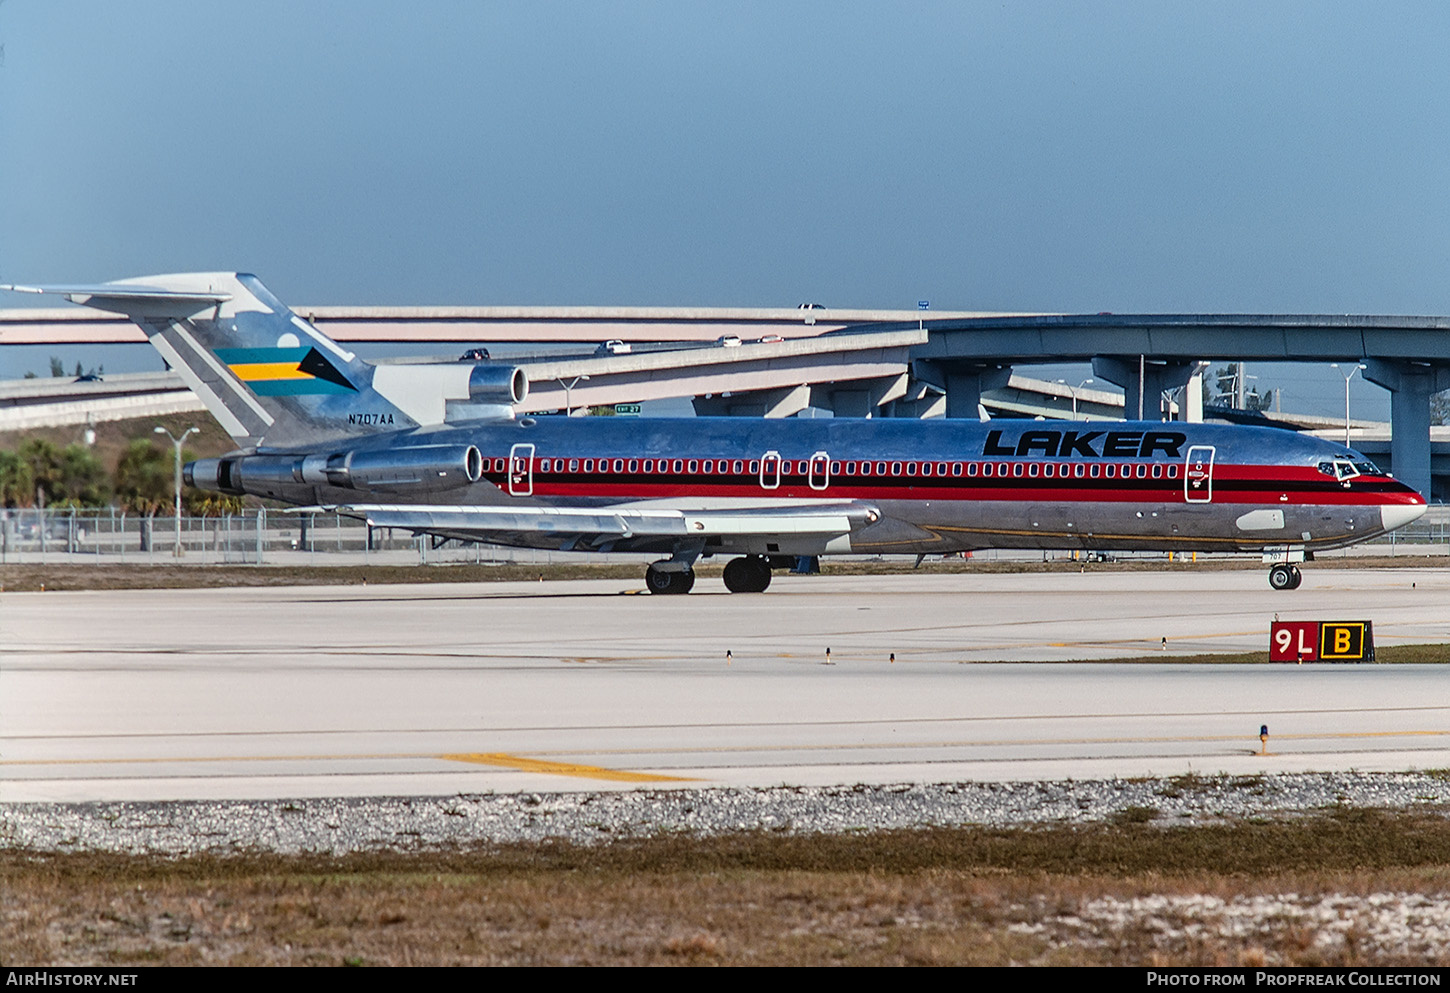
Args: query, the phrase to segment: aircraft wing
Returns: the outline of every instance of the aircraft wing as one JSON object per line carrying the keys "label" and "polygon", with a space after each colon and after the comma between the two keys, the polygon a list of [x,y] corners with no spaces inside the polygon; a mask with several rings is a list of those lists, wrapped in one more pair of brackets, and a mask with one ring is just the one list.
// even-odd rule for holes
{"label": "aircraft wing", "polygon": [[881,517],[873,506],[854,503],[782,505],[763,507],[700,509],[641,505],[589,507],[525,507],[358,504],[328,508],[350,516],[363,517],[373,527],[400,528],[417,532],[466,537],[505,544],[517,543],[509,539],[521,535],[550,536],[563,549],[586,549],[633,539],[662,539],[683,542],[714,537],[782,536],[831,538],[851,534]]}

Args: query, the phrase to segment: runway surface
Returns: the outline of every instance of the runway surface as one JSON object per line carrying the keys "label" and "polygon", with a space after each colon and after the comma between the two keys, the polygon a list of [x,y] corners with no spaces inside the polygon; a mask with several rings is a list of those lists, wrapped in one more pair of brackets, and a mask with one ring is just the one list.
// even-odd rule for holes
{"label": "runway surface", "polygon": [[[1308,570],[1301,590],[1275,594],[1260,572],[1091,572],[1072,574],[779,577],[765,595],[727,595],[719,580],[702,579],[689,597],[639,596],[628,581],[325,588],[0,594],[0,801],[406,795],[720,785],[754,786],[1084,778],[1199,773],[1450,767],[1450,667],[1382,665],[1192,665],[1172,662],[1174,655],[1266,649],[1274,612],[1286,619],[1372,619],[1377,643],[1450,642],[1450,570]],[[1152,654],[1162,663],[1122,664],[1103,660]],[[1268,755],[1260,755],[1259,727],[1270,727]]]}

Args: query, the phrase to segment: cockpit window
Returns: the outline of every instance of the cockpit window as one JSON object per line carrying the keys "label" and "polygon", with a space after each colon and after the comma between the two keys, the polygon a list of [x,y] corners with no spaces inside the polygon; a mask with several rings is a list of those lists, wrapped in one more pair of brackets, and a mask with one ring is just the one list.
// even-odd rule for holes
{"label": "cockpit window", "polygon": [[1373,462],[1367,461],[1357,461],[1352,464],[1362,475],[1384,475],[1383,471],[1378,468]]}
{"label": "cockpit window", "polygon": [[1331,461],[1321,461],[1317,467],[1320,472],[1329,475],[1342,482],[1352,479],[1365,473],[1380,474],[1373,464],[1368,462],[1354,462],[1347,458],[1336,458]]}

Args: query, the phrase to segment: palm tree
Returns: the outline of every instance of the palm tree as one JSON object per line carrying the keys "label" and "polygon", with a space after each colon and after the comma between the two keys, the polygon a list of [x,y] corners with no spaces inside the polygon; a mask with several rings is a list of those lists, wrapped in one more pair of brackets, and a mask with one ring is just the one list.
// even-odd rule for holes
{"label": "palm tree", "polygon": [[141,538],[141,551],[150,551],[152,526],[155,515],[163,509],[171,506],[173,498],[173,468],[167,454],[153,445],[149,439],[134,439],[119,458],[115,474],[116,495],[126,510],[142,515]]}
{"label": "palm tree", "polygon": [[0,548],[8,549],[10,534],[9,508],[29,506],[35,497],[34,481],[28,463],[16,453],[0,451]]}
{"label": "palm tree", "polygon": [[56,471],[57,481],[54,495],[56,504],[71,507],[102,507],[109,503],[111,495],[111,483],[105,468],[91,451],[78,442],[67,446],[60,451]]}
{"label": "palm tree", "polygon": [[0,505],[6,508],[25,507],[29,506],[35,501],[35,483],[30,464],[16,452],[0,452]]}
{"label": "palm tree", "polygon": [[36,504],[41,506],[54,500],[59,474],[60,450],[54,443],[42,438],[31,438],[23,443],[18,450],[18,455],[29,468]]}

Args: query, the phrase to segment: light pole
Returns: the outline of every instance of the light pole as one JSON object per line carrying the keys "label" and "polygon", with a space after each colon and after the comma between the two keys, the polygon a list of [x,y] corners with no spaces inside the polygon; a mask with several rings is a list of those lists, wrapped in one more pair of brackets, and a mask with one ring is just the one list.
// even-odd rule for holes
{"label": "light pole", "polygon": [[178,557],[182,554],[180,517],[181,511],[181,454],[183,441],[192,434],[200,431],[196,426],[190,427],[178,438],[174,436],[163,426],[156,426],[153,433],[166,435],[173,443],[175,452],[174,475],[174,511],[175,539],[173,551],[173,555]]}
{"label": "light pole", "polygon": [[1056,381],[1065,386],[1069,389],[1072,400],[1072,419],[1077,420],[1078,406],[1077,391],[1094,382],[1091,377],[1080,382],[1075,388],[1067,384],[1066,380],[1060,379]]}
{"label": "light pole", "polygon": [[566,398],[565,417],[571,416],[571,404],[570,395],[573,388],[577,386],[579,382],[589,380],[591,376],[587,375],[576,376],[572,381],[566,383],[563,378],[557,378],[556,380],[563,388],[566,394]]}
{"label": "light pole", "polygon": [[1344,373],[1338,363],[1331,363],[1332,368],[1340,369],[1345,381],[1345,446],[1350,447],[1350,382],[1354,375],[1367,367],[1362,363],[1351,367],[1349,373]]}

